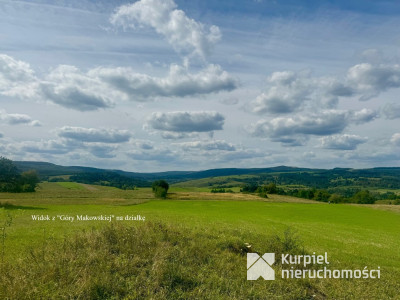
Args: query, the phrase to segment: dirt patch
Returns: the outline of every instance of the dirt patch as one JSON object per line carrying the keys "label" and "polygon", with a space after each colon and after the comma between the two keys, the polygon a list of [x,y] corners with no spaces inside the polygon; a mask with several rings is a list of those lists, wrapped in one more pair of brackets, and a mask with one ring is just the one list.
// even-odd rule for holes
{"label": "dirt patch", "polygon": [[253,201],[276,202],[280,202],[311,203],[315,204],[320,202],[315,201],[306,199],[292,197],[288,196],[274,195],[268,195],[268,198],[263,198],[256,195],[251,194],[235,193],[220,193],[198,192],[177,192],[168,194],[168,199],[175,200],[216,200],[227,201],[232,200]]}
{"label": "dirt patch", "polygon": [[398,213],[400,214],[400,205],[396,205],[380,204],[371,204],[373,205],[368,205],[368,207],[375,209],[383,210]]}
{"label": "dirt patch", "polygon": [[81,187],[82,185],[86,190],[93,191],[98,191],[99,189],[91,185],[80,183]]}

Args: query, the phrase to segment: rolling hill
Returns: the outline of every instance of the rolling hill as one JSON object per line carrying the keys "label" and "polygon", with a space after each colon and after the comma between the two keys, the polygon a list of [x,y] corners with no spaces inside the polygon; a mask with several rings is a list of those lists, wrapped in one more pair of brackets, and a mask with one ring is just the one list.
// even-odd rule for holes
{"label": "rolling hill", "polygon": [[336,168],[332,169],[315,169],[281,166],[266,168],[227,168],[196,171],[177,171],[146,173],[133,172],[77,166],[62,166],[46,162],[16,161],[15,163],[19,170],[24,171],[33,169],[37,171],[41,178],[45,180],[54,177],[65,175],[75,176],[74,178],[84,178],[85,183],[96,183],[95,179],[99,181],[126,181],[130,179],[132,184],[139,186],[148,186],[152,181],[160,179],[166,180],[170,183],[180,183],[191,184],[202,187],[213,186],[226,186],[224,187],[236,186],[247,183],[254,183],[261,184],[273,182],[279,185],[299,185],[309,187],[321,188],[354,187],[400,189],[400,168],[397,167],[387,168],[382,167],[367,169]]}

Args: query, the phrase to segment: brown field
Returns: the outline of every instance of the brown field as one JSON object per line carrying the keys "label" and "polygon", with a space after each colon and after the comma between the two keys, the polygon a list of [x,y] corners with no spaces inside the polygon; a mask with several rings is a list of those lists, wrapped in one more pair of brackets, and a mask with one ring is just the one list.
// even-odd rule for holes
{"label": "brown field", "polygon": [[263,198],[256,195],[251,194],[235,193],[221,193],[199,192],[175,192],[173,193],[168,193],[167,199],[174,200],[218,200],[225,201],[236,200],[251,201],[274,202],[297,203],[306,203],[321,204],[323,203],[311,200],[280,195],[268,195],[268,198]]}

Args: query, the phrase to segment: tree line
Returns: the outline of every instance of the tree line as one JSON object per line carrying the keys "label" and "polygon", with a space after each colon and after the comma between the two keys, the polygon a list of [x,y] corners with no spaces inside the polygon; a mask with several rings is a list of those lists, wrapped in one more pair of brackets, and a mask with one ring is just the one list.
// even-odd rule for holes
{"label": "tree line", "polygon": [[259,196],[268,198],[267,194],[274,194],[285,195],[317,201],[335,203],[348,203],[371,204],[375,203],[378,200],[394,200],[396,204],[400,204],[400,196],[392,192],[380,193],[373,193],[368,190],[353,189],[349,189],[344,196],[337,193],[333,193],[324,189],[309,188],[299,189],[296,188],[292,189],[285,189],[278,187],[275,183],[271,183],[264,185],[260,185],[253,183],[246,184],[241,188],[241,192],[246,193],[257,193]]}
{"label": "tree line", "polygon": [[[300,172],[277,173],[263,174],[259,174],[249,177],[235,177],[234,180],[246,184],[256,184],[260,185],[262,183],[266,184],[272,182],[279,186],[300,185],[312,188],[321,189],[339,189],[357,186],[364,189],[373,188],[400,189],[400,172],[399,168],[382,168],[384,169],[358,170],[336,169],[330,170],[307,172],[306,171]],[[224,182],[219,182],[220,185],[224,184],[224,187],[228,187],[229,183],[229,178]]]}
{"label": "tree line", "polygon": [[15,193],[26,192],[35,192],[38,183],[40,182],[38,174],[35,170],[31,170],[20,173],[18,169],[12,161],[4,157],[0,157],[0,192],[11,192]]}
{"label": "tree line", "polygon": [[89,172],[87,173],[83,173],[72,175],[69,180],[71,181],[88,184],[91,184],[114,187],[125,190],[133,190],[137,187],[149,187],[151,183],[139,179],[131,178],[124,176],[114,172]]}

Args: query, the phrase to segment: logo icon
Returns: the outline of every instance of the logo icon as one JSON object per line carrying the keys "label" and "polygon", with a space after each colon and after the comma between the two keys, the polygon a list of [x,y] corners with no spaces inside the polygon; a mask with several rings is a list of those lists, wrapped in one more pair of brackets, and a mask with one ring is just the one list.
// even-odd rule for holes
{"label": "logo icon", "polygon": [[260,276],[264,278],[264,280],[275,280],[275,272],[271,266],[275,263],[275,253],[266,253],[261,257],[256,253],[247,253],[247,280],[257,280]]}

